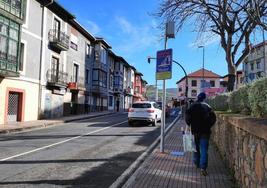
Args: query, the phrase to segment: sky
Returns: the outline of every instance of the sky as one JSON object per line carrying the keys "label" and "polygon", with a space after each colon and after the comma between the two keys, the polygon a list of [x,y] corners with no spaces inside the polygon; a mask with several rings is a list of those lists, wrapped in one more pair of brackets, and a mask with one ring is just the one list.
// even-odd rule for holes
{"label": "sky", "polygon": [[[77,21],[92,34],[96,37],[103,37],[111,46],[116,55],[121,56],[130,64],[136,67],[138,71],[143,73],[143,78],[151,85],[155,84],[155,78],[156,64],[155,60],[148,64],[147,60],[147,56],[156,57],[156,52],[164,49],[164,40],[160,37],[161,31],[157,28],[159,20],[153,16],[157,9],[161,0],[75,0],[57,0],[61,5],[75,16]],[[203,48],[198,48],[198,45],[205,45],[204,56],[204,65],[205,69],[210,70],[222,76],[227,75],[227,65],[225,59],[225,54],[219,43],[219,38],[214,37],[203,43],[196,42],[197,33],[193,32],[193,29],[188,23],[182,31],[176,34],[175,39],[168,39],[167,48],[173,48],[173,59],[181,64],[188,74],[202,68],[203,60]],[[172,79],[166,80],[166,88],[176,88],[176,82],[184,76],[182,69],[173,63]],[[162,88],[162,81],[159,81],[158,86]]]}

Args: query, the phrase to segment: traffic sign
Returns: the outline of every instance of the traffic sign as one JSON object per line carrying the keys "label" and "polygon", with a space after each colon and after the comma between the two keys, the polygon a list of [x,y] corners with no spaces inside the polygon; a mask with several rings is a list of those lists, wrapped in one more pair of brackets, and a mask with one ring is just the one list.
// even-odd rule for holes
{"label": "traffic sign", "polygon": [[162,50],[157,52],[157,58],[156,75],[156,79],[159,80],[171,79],[172,75],[172,49],[168,49],[166,50]]}

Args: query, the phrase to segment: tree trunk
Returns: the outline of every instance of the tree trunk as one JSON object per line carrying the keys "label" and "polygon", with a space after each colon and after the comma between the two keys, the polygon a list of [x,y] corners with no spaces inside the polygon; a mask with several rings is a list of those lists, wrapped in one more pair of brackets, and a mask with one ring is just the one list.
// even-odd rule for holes
{"label": "tree trunk", "polygon": [[234,65],[230,65],[230,63],[228,63],[228,74],[229,72],[228,77],[228,81],[227,90],[229,91],[233,91],[234,89],[235,82],[236,76],[236,67]]}

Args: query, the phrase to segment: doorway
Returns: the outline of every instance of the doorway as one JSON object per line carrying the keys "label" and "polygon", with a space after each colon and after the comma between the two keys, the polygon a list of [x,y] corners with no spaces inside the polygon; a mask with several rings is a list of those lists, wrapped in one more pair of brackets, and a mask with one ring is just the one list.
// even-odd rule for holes
{"label": "doorway", "polygon": [[19,92],[9,91],[8,93],[7,110],[7,121],[8,123],[22,121],[22,107],[23,93]]}

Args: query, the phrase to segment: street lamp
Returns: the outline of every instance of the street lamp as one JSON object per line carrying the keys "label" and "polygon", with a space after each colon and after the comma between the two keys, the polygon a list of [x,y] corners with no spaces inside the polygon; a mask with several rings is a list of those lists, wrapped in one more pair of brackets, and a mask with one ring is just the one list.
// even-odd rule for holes
{"label": "street lamp", "polygon": [[203,50],[203,56],[202,69],[202,86],[204,89],[204,68],[205,54],[205,48],[202,44],[202,46],[198,46],[198,48],[202,48]]}

